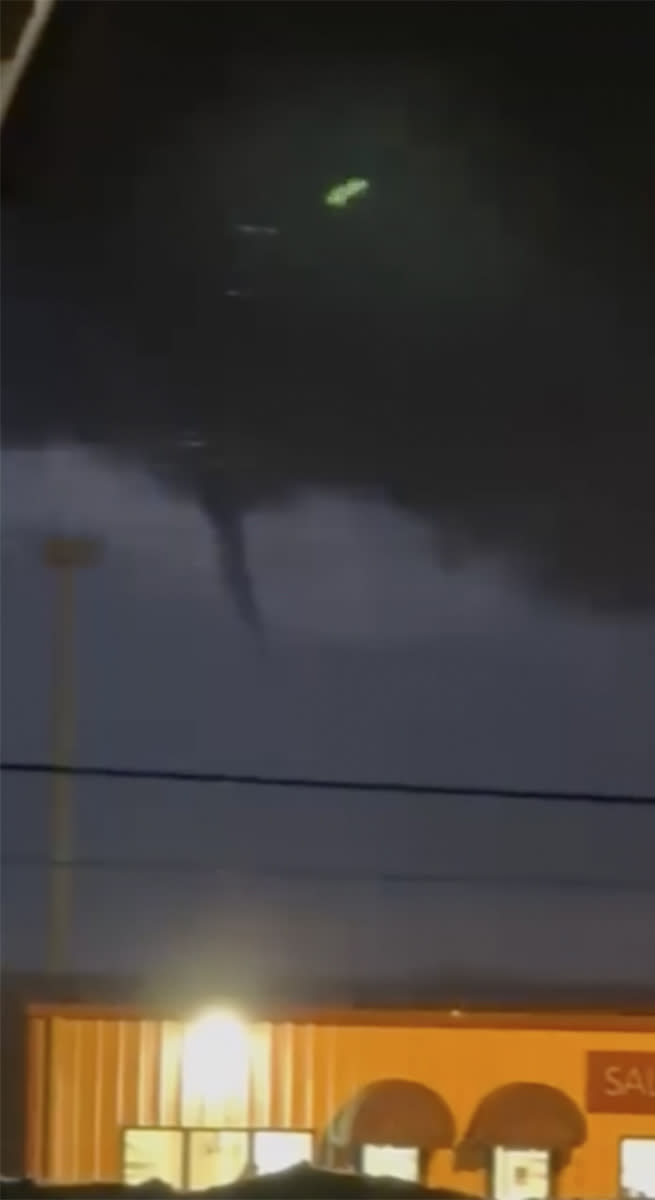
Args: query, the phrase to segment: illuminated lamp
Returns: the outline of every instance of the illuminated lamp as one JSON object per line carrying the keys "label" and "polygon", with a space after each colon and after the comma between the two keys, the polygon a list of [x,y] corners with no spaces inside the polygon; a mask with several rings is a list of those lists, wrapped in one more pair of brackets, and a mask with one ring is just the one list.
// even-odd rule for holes
{"label": "illuminated lamp", "polygon": [[251,1041],[248,1026],[237,1014],[220,1010],[206,1013],[189,1023],[185,1030],[182,1049],[182,1077],[185,1099],[193,1104],[214,1105],[246,1104],[251,1054]]}

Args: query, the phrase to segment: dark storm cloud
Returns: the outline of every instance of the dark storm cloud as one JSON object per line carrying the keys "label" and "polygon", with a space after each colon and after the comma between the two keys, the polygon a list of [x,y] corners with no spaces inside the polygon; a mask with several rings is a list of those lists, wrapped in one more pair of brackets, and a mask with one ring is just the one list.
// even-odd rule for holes
{"label": "dark storm cloud", "polygon": [[[495,36],[445,17],[440,47],[428,61],[412,45],[395,55],[384,21],[367,48],[344,53],[352,30],[328,33],[323,53],[301,27],[276,44],[272,29],[238,29],[223,7],[195,6],[192,27],[179,4],[162,5],[156,41],[143,5],[65,4],[7,131],[4,277],[4,422],[10,441],[64,433],[139,455],[155,472],[163,468],[210,513],[243,611],[256,616],[240,512],[306,485],[336,485],[379,492],[431,520],[460,559],[492,554],[504,560],[535,593],[600,609],[631,611],[655,608],[654,374],[646,343],[650,281],[646,186],[652,166],[647,6],[629,6],[619,30],[595,9],[594,26],[574,34],[561,7],[530,6],[535,54],[505,15]],[[320,206],[324,187],[353,172],[371,179],[371,193],[352,212],[332,213]],[[272,224],[281,234],[265,242],[242,237],[237,224]],[[191,426],[202,443],[195,457],[176,445]],[[236,305],[225,293],[234,290],[253,297]]]}

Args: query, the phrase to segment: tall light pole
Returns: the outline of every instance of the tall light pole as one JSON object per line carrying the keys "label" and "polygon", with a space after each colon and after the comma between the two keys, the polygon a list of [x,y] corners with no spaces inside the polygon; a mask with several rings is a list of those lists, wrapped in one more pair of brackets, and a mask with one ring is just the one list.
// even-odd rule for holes
{"label": "tall light pole", "polygon": [[57,974],[68,969],[72,916],[73,793],[73,778],[65,769],[72,767],[74,760],[76,724],[75,649],[75,571],[99,561],[100,545],[96,539],[82,536],[53,536],[45,540],[42,559],[52,573],[55,584],[51,714],[52,760],[55,767],[64,769],[52,776],[50,847],[50,876],[48,953],[50,970]]}

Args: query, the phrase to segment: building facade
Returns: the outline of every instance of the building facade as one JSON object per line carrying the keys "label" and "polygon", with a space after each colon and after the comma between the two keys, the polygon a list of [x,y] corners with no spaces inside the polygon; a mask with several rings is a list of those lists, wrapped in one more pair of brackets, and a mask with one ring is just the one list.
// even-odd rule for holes
{"label": "building facade", "polygon": [[76,1005],[40,1005],[28,1010],[25,1169],[34,1177],[55,1181],[162,1179],[174,1185],[200,1188],[227,1182],[248,1172],[274,1170],[308,1159],[326,1166],[421,1179],[434,1185],[510,1200],[539,1200],[543,1197],[655,1196],[655,1015],[433,1011],[348,1011],[245,1015],[217,1008],[195,1015]]}

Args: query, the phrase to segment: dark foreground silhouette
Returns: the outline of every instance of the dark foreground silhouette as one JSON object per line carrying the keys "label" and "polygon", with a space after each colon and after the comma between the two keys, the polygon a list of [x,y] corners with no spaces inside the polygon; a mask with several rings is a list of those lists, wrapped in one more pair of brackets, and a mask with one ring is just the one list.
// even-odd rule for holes
{"label": "dark foreground silhouette", "polygon": [[463,1193],[441,1189],[433,1189],[393,1179],[381,1179],[317,1169],[307,1165],[301,1165],[285,1171],[236,1182],[227,1186],[192,1192],[179,1192],[156,1180],[137,1187],[104,1183],[77,1185],[39,1185],[30,1180],[3,1181],[1,1192],[3,1197],[64,1198],[78,1200],[105,1197],[137,1197],[144,1198],[162,1196],[182,1197],[187,1196],[223,1197],[238,1200],[281,1200],[285,1197],[307,1200],[332,1197],[336,1200],[364,1197],[397,1200],[413,1197],[432,1197],[444,1200],[472,1200]]}

